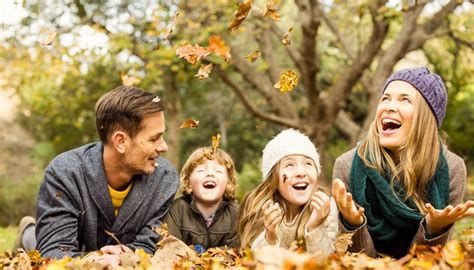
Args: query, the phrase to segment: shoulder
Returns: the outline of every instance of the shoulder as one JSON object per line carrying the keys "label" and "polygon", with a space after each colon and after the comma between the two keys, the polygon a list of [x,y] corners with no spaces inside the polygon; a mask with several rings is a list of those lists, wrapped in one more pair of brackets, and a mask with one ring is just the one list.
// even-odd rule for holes
{"label": "shoulder", "polygon": [[88,144],[82,146],[62,153],[55,157],[49,164],[46,169],[46,172],[50,171],[51,172],[63,174],[74,171],[78,170],[79,168],[83,166],[84,157],[91,151],[99,151],[99,147],[101,150],[101,144],[97,142]]}
{"label": "shoulder", "polygon": [[234,213],[238,213],[239,209],[239,204],[235,201],[231,200],[233,201],[228,201],[227,208],[228,208],[230,212]]}
{"label": "shoulder", "polygon": [[166,186],[172,188],[177,187],[179,184],[179,177],[177,172],[174,166],[166,159],[161,157],[157,159],[158,166],[155,170],[150,177],[151,177],[159,181],[161,185]]}
{"label": "shoulder", "polygon": [[337,156],[335,164],[342,164],[350,166],[352,163],[353,158],[356,153],[357,148],[354,148],[344,153],[338,157]]}
{"label": "shoulder", "polygon": [[466,172],[466,166],[464,160],[459,156],[447,149],[444,149],[444,154],[449,167],[450,172],[454,170],[463,172],[462,171]]}

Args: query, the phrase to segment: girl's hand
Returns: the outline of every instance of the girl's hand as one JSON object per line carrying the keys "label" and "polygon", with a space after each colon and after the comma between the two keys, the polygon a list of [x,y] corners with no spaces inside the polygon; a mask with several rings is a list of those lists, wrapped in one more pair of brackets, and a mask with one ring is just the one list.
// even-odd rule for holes
{"label": "girl's hand", "polygon": [[440,210],[435,209],[430,203],[426,203],[425,205],[428,211],[426,216],[427,230],[428,235],[439,235],[445,231],[446,227],[467,216],[471,217],[474,216],[474,201],[470,200],[464,203],[459,204],[455,207],[448,205],[445,209]]}
{"label": "girl's hand", "polygon": [[321,191],[319,191],[314,194],[313,195],[311,199],[311,204],[312,212],[307,224],[307,231],[310,232],[315,229],[319,227],[324,221],[328,215],[330,211],[330,199],[328,195]]}
{"label": "girl's hand", "polygon": [[344,218],[348,223],[350,225],[355,227],[359,226],[363,223],[364,219],[364,208],[360,207],[358,210],[352,199],[352,195],[348,192],[346,190],[344,183],[339,179],[334,179],[332,187],[332,194],[341,213]]}
{"label": "girl's hand", "polygon": [[275,244],[278,238],[277,233],[278,224],[282,221],[283,217],[281,208],[280,208],[278,203],[273,203],[272,200],[267,200],[269,201],[265,202],[262,208],[264,217],[265,237],[267,243],[271,245]]}

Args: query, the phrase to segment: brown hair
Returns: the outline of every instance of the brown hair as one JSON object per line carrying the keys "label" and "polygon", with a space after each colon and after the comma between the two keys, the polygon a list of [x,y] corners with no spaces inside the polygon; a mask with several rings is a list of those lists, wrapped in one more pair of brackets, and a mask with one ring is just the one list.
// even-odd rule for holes
{"label": "brown hair", "polygon": [[140,131],[141,127],[140,125],[143,118],[148,115],[165,110],[164,109],[164,104],[156,95],[139,88],[131,86],[119,86],[100,97],[95,106],[96,116],[96,127],[102,142],[106,144],[110,135],[117,130],[123,130],[132,138]]}
{"label": "brown hair", "polygon": [[203,147],[195,150],[188,158],[183,167],[181,171],[180,177],[181,185],[181,192],[185,195],[191,195],[192,191],[190,182],[189,177],[194,169],[200,164],[207,160],[216,160],[227,169],[228,179],[224,195],[224,198],[228,200],[234,200],[235,198],[237,182],[237,174],[234,163],[229,154],[224,151],[225,150],[217,149],[213,154],[212,147]]}

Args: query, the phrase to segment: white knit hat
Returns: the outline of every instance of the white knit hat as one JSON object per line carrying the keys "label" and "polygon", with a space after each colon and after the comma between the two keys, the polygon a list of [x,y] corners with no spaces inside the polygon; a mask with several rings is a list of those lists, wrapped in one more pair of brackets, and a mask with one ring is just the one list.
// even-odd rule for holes
{"label": "white knit hat", "polygon": [[267,143],[263,151],[262,163],[262,167],[261,167],[263,179],[265,179],[274,165],[281,159],[286,156],[295,154],[298,155],[304,155],[314,160],[317,170],[319,176],[321,169],[319,155],[315,146],[307,136],[295,129],[287,129],[280,132],[280,133]]}

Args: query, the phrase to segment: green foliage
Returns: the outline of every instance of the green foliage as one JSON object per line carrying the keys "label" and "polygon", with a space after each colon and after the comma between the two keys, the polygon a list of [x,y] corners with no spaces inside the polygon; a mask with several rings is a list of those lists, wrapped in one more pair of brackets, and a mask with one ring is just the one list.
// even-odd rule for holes
{"label": "green foliage", "polygon": [[253,163],[244,163],[240,172],[238,176],[238,182],[237,197],[240,202],[245,195],[245,194],[253,189],[261,183],[262,179],[260,168],[260,162],[255,162]]}
{"label": "green foliage", "polygon": [[3,253],[4,251],[11,252],[12,250],[18,229],[18,227],[14,226],[10,226],[6,227],[0,227],[0,253]]}

